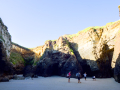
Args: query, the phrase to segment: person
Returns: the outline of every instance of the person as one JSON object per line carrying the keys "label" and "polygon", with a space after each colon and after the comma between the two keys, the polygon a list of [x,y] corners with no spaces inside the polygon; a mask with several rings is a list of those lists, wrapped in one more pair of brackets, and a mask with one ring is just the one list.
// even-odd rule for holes
{"label": "person", "polygon": [[94,75],[93,77],[93,82],[95,80],[96,82],[96,79]]}
{"label": "person", "polygon": [[86,76],[87,76],[86,72],[83,74],[86,81]]}
{"label": "person", "polygon": [[34,74],[33,75],[32,73],[31,78],[33,81]]}
{"label": "person", "polygon": [[80,75],[81,75],[79,71],[76,75],[78,79],[78,83],[82,83],[80,81]]}
{"label": "person", "polygon": [[70,83],[71,71],[68,73],[68,82]]}

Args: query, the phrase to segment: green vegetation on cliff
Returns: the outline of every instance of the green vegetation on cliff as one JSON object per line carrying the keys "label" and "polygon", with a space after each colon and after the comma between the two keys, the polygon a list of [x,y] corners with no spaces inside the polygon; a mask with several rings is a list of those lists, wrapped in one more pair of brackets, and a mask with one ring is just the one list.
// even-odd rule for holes
{"label": "green vegetation on cliff", "polygon": [[66,36],[69,37],[71,40],[74,36],[75,37],[79,36],[80,33],[84,33],[92,29],[95,31],[97,30],[95,29],[103,29],[105,27],[103,26],[99,27],[101,26],[96,26],[94,27],[90,27],[86,28],[83,30],[82,30],[75,34],[69,35]]}
{"label": "green vegetation on cliff", "polygon": [[102,29],[108,26],[108,25],[112,25],[118,22],[120,22],[120,20],[117,21],[108,23],[104,26],[95,26],[86,28],[82,30],[75,34],[69,35],[67,35],[68,38],[73,39],[73,37],[75,37],[79,36],[80,33],[84,33],[87,32],[92,29],[95,31],[98,29]]}
{"label": "green vegetation on cliff", "polygon": [[49,41],[53,42],[57,40],[46,40],[45,43]]}
{"label": "green vegetation on cliff", "polygon": [[70,45],[70,42],[68,40],[64,39],[66,41],[67,45],[70,49],[71,54],[74,55],[74,52]]}
{"label": "green vegetation on cliff", "polygon": [[107,23],[106,26],[109,25],[115,24],[115,23],[120,21],[119,19],[118,21],[112,22]]}
{"label": "green vegetation on cliff", "polygon": [[15,52],[11,52],[10,57],[10,62],[11,62],[15,65],[20,64],[18,63],[24,64],[24,60],[20,53]]}
{"label": "green vegetation on cliff", "polygon": [[25,60],[24,59],[24,64],[25,66],[29,65],[33,65],[34,63],[34,59],[32,58],[33,59],[29,58]]}

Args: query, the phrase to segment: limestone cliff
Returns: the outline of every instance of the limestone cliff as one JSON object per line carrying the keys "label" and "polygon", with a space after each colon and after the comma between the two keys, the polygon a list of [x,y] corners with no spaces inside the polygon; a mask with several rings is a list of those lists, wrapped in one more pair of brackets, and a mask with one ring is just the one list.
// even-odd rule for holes
{"label": "limestone cliff", "polygon": [[65,37],[71,42],[71,45],[74,50],[75,53],[76,51],[76,56],[79,62],[82,64],[83,60],[86,60],[88,66],[89,64],[91,71],[100,71],[100,74],[96,76],[101,77],[112,77],[110,76],[111,68],[111,64],[114,48],[115,42],[114,42],[116,38],[116,35],[120,27],[120,21],[116,21],[116,22],[106,24],[105,26],[101,27],[91,27],[79,32],[78,34],[73,36],[71,40],[70,35]]}
{"label": "limestone cliff", "polygon": [[13,65],[15,69],[17,74],[23,74],[24,68],[28,65],[33,65],[34,63],[34,52],[33,52],[29,49],[24,47],[12,42],[12,45],[10,57],[10,61]]}
{"label": "limestone cliff", "polygon": [[[75,75],[77,71],[81,71],[81,73],[87,72],[87,75],[90,76],[94,75],[97,77],[111,77],[114,73],[115,80],[119,82],[120,75],[119,74],[120,66],[119,61],[119,33],[118,35],[120,28],[120,20],[118,21],[109,23],[104,26],[100,27],[90,27],[85,29],[81,31],[76,34],[70,35],[64,35],[60,37],[56,40],[50,40],[46,41],[44,45],[36,47],[37,48],[29,49],[25,48],[17,44],[13,43],[11,44],[11,39],[10,35],[7,30],[7,27],[2,23],[4,22],[0,21],[0,32],[1,38],[0,36],[1,54],[1,61],[10,60],[18,73],[23,73],[25,77],[26,76],[30,76],[34,74],[45,76],[57,75],[64,76],[70,71],[72,72],[72,77],[75,77]],[[4,73],[5,69],[1,69],[2,66],[0,66],[1,72]],[[4,64],[5,67],[8,64]],[[11,45],[12,45],[12,49],[11,50]]]}
{"label": "limestone cliff", "polygon": [[[72,51],[77,60],[80,64],[82,66],[83,72],[87,72],[89,76],[96,75],[98,77],[111,77],[112,75],[112,67],[114,68],[115,65],[113,65],[114,61],[113,59],[112,61],[113,56],[114,48],[116,37],[116,35],[119,29],[120,25],[120,21],[115,21],[117,22],[112,22],[105,25],[106,26],[98,27],[90,27],[85,29],[81,31],[76,34],[70,35],[65,35],[61,37],[57,40],[54,41],[50,40],[46,41],[44,45],[42,46],[37,47],[31,50],[34,52],[35,52],[36,58],[39,62],[39,58],[42,58],[44,54],[46,49],[50,49],[48,50],[53,51],[55,50],[60,51],[60,49],[63,49],[64,51],[63,53],[65,53],[65,50],[68,51]],[[67,50],[65,46],[64,48],[64,43],[60,40],[58,40],[62,38],[68,42],[70,47],[70,50]]]}
{"label": "limestone cliff", "polygon": [[5,50],[6,52],[7,58],[8,60],[10,56],[11,44],[11,36],[7,29],[7,26],[5,26],[1,18],[0,19],[0,40],[3,44]]}
{"label": "limestone cliff", "polygon": [[43,52],[38,52],[43,55],[41,56],[40,61],[40,63],[39,61],[36,67],[36,72],[34,72],[38,75],[47,76],[55,75],[66,76],[69,71],[73,72],[72,73],[72,77],[77,77],[75,76],[78,71],[79,71],[83,72],[82,71],[81,65],[78,62],[75,55],[74,54],[69,42],[65,39],[62,37],[59,38],[59,39],[55,41],[51,41],[51,40],[45,42],[45,46],[44,44],[41,51],[43,50]]}
{"label": "limestone cliff", "polygon": [[14,72],[12,65],[9,61],[11,46],[11,37],[7,29],[7,27],[6,27],[0,17],[0,77],[4,77],[6,75],[13,74]]}
{"label": "limestone cliff", "polygon": [[113,57],[112,62],[113,65],[112,65],[114,68],[114,77],[116,81],[120,83],[120,28],[119,26],[119,30],[116,36],[117,36],[115,40],[115,44]]}

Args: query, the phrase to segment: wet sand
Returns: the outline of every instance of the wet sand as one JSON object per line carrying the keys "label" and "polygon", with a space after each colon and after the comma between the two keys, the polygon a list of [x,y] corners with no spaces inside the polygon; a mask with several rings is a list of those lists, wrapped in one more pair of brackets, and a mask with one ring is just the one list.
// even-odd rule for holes
{"label": "wet sand", "polygon": [[31,78],[23,80],[11,80],[8,82],[0,82],[0,90],[120,90],[120,83],[114,82],[116,81],[112,78],[102,79],[96,79],[96,81],[93,81],[92,78],[87,78],[86,82],[83,77],[80,81],[81,81],[81,83],[77,83],[78,81],[77,79],[73,78],[70,79],[70,81],[72,82],[68,83],[68,78],[56,76],[51,76],[53,77],[45,77],[47,78],[41,77],[35,78],[32,80]]}

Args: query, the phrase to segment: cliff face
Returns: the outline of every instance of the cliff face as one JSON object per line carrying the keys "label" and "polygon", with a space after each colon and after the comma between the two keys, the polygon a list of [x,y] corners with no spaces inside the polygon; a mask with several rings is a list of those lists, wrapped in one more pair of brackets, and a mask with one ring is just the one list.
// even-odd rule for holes
{"label": "cliff face", "polygon": [[116,35],[120,27],[120,21],[117,21],[113,23],[106,24],[106,26],[102,27],[93,27],[88,29],[87,31],[83,31],[79,32],[77,36],[72,37],[72,40],[69,38],[71,36],[65,36],[69,39],[70,39],[71,45],[74,50],[75,53],[76,51],[76,56],[79,62],[82,64],[83,60],[84,60],[88,63],[85,63],[90,66],[91,71],[99,71],[100,74],[96,76],[101,77],[112,77],[110,76],[111,74],[111,61],[112,63],[112,67],[114,67],[112,60],[112,59],[114,48],[115,43]]}
{"label": "cliff face", "polygon": [[11,46],[11,37],[7,29],[7,28],[2,21],[0,17],[0,77],[4,77],[5,75],[12,74],[14,73],[12,65],[9,61]]}
{"label": "cliff face", "polygon": [[23,74],[24,72],[24,68],[28,65],[33,65],[34,63],[34,52],[33,52],[29,49],[21,46],[12,42],[12,45],[10,57],[10,61],[13,65],[15,69],[17,74]]}
{"label": "cliff face", "polygon": [[6,26],[4,24],[1,18],[0,19],[0,41],[2,41],[5,51],[6,51],[7,58],[8,60],[10,56],[11,44],[11,36],[8,31]]}
{"label": "cliff face", "polygon": [[[74,54],[69,42],[65,39],[62,37],[61,36],[58,40],[54,41],[47,41],[46,40],[45,45],[42,46],[40,50],[44,52],[39,52],[39,54],[40,54],[44,53],[43,54],[40,59],[40,62],[37,63],[35,74],[45,76],[58,75],[62,76],[66,76],[69,71],[73,72],[72,73],[72,77],[77,77],[75,76],[78,71],[82,71],[81,65],[78,62],[75,55]],[[34,51],[36,51],[35,48]]]}
{"label": "cliff face", "polygon": [[112,64],[114,65],[112,65],[114,68],[114,77],[116,81],[120,83],[120,26],[119,28],[119,32],[118,30],[117,36],[115,40],[115,44],[113,57],[112,61],[113,63]]}
{"label": "cliff face", "polygon": [[[114,75],[116,81],[120,82],[120,60],[119,56],[120,52],[119,48],[120,34],[119,36],[120,28],[120,21],[112,22],[114,23],[109,23],[102,27],[90,27],[85,29],[81,31],[76,34],[70,35],[65,35],[58,38],[60,39],[54,40],[50,40],[46,41],[44,45],[36,47],[37,48],[29,49],[25,48],[17,44],[13,43],[11,43],[11,37],[7,30],[7,28],[3,23],[1,19],[0,20],[0,76],[8,75],[9,74],[13,74],[13,66],[17,74],[23,73],[25,77],[26,76],[30,76],[34,74],[45,76],[57,75],[64,76],[70,71],[72,72],[72,77],[75,77],[75,75],[79,70],[82,74],[86,71],[88,76],[92,76],[94,75],[97,77],[110,77]],[[11,47],[12,44],[12,49]]]}
{"label": "cliff face", "polygon": [[[32,49],[33,52],[35,52],[36,58],[39,62],[39,58],[41,58],[46,55],[46,57],[49,57],[45,54],[44,54],[46,51],[46,49],[50,51],[54,51],[55,50],[60,51],[60,49],[66,50],[68,52],[70,51],[65,49],[67,48],[65,47],[64,46],[64,42],[63,42],[59,39],[62,38],[68,42],[69,44],[70,49],[76,58],[76,61],[81,65],[82,69],[83,72],[87,72],[89,76],[96,75],[98,77],[111,77],[112,75],[112,68],[116,67],[115,66],[115,64],[116,58],[115,61],[113,55],[115,43],[116,37],[116,35],[120,27],[120,21],[116,21],[116,22],[106,24],[105,26],[101,27],[91,27],[84,29],[86,30],[81,31],[76,34],[70,35],[65,35],[61,37],[57,40],[53,41],[50,40],[45,42],[45,44],[36,48]],[[49,58],[53,60],[50,56]],[[64,51],[63,53],[65,53]],[[40,60],[41,62],[41,59]]]}

